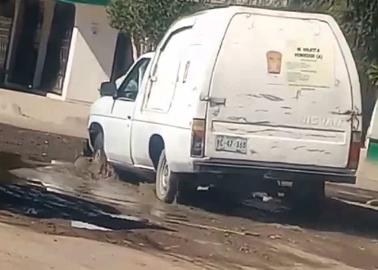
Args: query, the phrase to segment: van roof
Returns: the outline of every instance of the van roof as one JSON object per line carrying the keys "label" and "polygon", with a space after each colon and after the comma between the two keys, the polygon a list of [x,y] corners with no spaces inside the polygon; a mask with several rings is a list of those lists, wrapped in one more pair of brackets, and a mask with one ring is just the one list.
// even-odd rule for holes
{"label": "van roof", "polygon": [[185,18],[196,17],[200,17],[204,16],[209,17],[217,17],[221,16],[230,17],[238,13],[251,13],[261,15],[274,16],[291,18],[306,19],[314,19],[326,21],[334,21],[333,17],[329,15],[318,13],[298,12],[292,11],[288,11],[273,9],[261,8],[257,8],[242,6],[233,5],[225,7],[217,7],[204,10],[198,12],[188,16]]}

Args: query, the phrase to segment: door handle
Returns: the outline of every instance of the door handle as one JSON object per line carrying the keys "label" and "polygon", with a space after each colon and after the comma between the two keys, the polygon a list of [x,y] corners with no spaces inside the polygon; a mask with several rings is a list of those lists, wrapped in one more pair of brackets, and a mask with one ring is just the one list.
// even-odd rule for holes
{"label": "door handle", "polygon": [[226,98],[218,98],[207,96],[203,97],[200,97],[200,100],[203,101],[210,102],[210,106],[212,107],[217,106],[223,106],[221,105],[225,106],[226,104]]}
{"label": "door handle", "polygon": [[226,106],[226,98],[210,98],[209,103],[210,101],[210,107],[221,106]]}

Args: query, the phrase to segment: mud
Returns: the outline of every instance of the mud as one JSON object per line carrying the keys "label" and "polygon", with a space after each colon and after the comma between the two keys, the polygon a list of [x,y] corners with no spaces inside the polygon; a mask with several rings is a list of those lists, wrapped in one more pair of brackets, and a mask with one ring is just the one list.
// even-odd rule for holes
{"label": "mud", "polygon": [[23,159],[32,160],[42,162],[49,162],[52,160],[75,161],[77,157],[81,155],[85,141],[85,140],[81,138],[71,137],[48,133],[22,129],[7,125],[0,124],[0,152],[12,155],[18,155]]}
{"label": "mud", "polygon": [[[364,191],[354,192],[355,198],[345,198],[346,189],[335,186],[328,186],[329,196],[321,216],[315,217],[294,215],[290,210],[276,202],[265,203],[251,200],[241,206],[235,208],[225,207],[224,203],[213,198],[205,191],[200,192],[184,205],[165,205],[155,200],[152,184],[136,183],[137,176],[130,183],[123,179],[92,180],[88,175],[80,176],[72,164],[62,164],[54,166],[18,169],[10,171],[19,178],[30,175],[34,180],[25,185],[10,185],[0,190],[0,204],[5,212],[22,221],[24,226],[28,226],[40,232],[88,238],[145,250],[153,250],[173,257],[187,258],[207,269],[245,269],[252,267],[260,269],[374,269],[378,266],[376,258],[378,254],[377,210],[366,208],[365,204],[374,197],[378,198],[378,193]],[[108,229],[108,231],[72,228],[71,221],[79,221]],[[40,187],[34,186],[40,182]]]}
{"label": "mud", "polygon": [[[220,198],[213,197],[208,191],[204,190],[178,205],[166,205],[156,200],[148,176],[139,176],[128,173],[119,178],[98,179],[93,177],[93,165],[89,161],[71,162],[51,162],[41,159],[36,163],[34,158],[28,159],[28,148],[18,147],[19,154],[1,154],[2,166],[0,193],[0,222],[29,228],[40,233],[85,238],[160,254],[192,263],[206,269],[378,269],[378,209],[369,203],[378,199],[378,193],[345,186],[331,185],[327,186],[328,197],[320,215],[316,216],[295,212],[278,201],[255,199],[251,196],[244,204],[232,207]],[[50,159],[57,159],[63,156],[68,157],[72,154],[68,148],[62,147],[60,152],[55,155],[53,150],[49,155]]]}

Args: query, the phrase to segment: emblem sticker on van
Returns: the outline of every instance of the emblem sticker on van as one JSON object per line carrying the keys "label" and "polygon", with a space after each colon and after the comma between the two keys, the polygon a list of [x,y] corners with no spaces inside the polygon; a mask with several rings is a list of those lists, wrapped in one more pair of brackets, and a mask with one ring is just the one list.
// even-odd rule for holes
{"label": "emblem sticker on van", "polygon": [[282,61],[282,53],[281,53],[277,51],[268,51],[266,57],[267,55],[267,61],[268,73],[277,75],[281,73]]}
{"label": "emblem sticker on van", "polygon": [[234,153],[247,154],[247,148],[248,140],[244,138],[227,136],[219,135],[220,136],[216,136],[216,151],[229,152]]}

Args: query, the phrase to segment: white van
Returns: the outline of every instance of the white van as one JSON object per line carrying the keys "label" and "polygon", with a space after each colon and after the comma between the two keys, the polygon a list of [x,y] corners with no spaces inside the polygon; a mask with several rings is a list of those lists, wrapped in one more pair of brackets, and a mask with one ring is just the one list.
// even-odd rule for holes
{"label": "white van", "polygon": [[[361,144],[361,99],[359,79],[351,52],[339,27],[333,18],[326,15],[277,11],[242,7],[229,7],[204,11],[179,20],[170,28],[158,46],[154,55],[144,56],[132,67],[121,86],[117,89],[113,83],[103,83],[102,91],[105,96],[93,105],[89,125],[91,144],[96,153],[105,156],[110,163],[120,166],[156,170],[156,190],[158,198],[166,202],[173,202],[181,188],[210,182],[215,185],[229,181],[231,187],[246,190],[248,185],[261,179],[292,181],[309,198],[323,196],[325,181],[351,183],[355,182]],[[106,96],[109,91],[114,93],[113,97]],[[235,181],[242,178],[246,181]]]}

